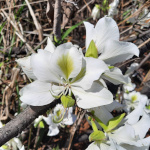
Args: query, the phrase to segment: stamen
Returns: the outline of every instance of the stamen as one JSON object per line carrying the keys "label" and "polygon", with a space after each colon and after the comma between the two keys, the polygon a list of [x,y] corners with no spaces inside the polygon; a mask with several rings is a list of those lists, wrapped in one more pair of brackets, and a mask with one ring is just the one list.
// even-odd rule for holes
{"label": "stamen", "polygon": [[66,88],[66,92],[65,90],[64,95],[66,95],[69,89],[68,85]]}

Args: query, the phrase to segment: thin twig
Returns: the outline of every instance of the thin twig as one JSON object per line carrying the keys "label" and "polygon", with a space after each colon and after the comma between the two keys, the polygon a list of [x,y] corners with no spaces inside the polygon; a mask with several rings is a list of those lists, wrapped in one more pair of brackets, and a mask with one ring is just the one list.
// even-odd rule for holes
{"label": "thin twig", "polygon": [[71,130],[72,130],[70,137],[70,142],[69,143],[68,150],[70,150],[73,138],[75,134],[75,133],[79,126],[86,112],[86,110],[82,111],[84,112],[80,111],[77,117],[77,120],[74,124]]}
{"label": "thin twig", "polygon": [[[30,5],[32,5],[38,3],[47,2],[49,0],[41,0],[39,1],[31,2]],[[23,6],[26,6],[28,4],[22,4],[20,5],[16,5],[12,7],[11,8],[11,9],[16,8]],[[8,10],[10,8],[3,8],[3,10]],[[0,8],[0,10],[1,10],[1,9]]]}
{"label": "thin twig", "polygon": [[9,21],[16,30],[16,32],[15,32],[18,37],[25,43],[29,50],[33,53],[35,53],[35,52],[32,48],[27,42],[26,40],[21,33],[18,28],[13,22],[7,14],[3,9],[1,9],[3,13],[6,17],[8,21]]}
{"label": "thin twig", "polygon": [[128,17],[117,25],[119,26],[124,23],[131,18],[137,16],[141,11],[144,7],[149,7],[150,3],[150,1],[148,1],[143,5],[136,11],[130,16]]}
{"label": "thin twig", "polygon": [[[29,2],[27,1],[29,0],[25,0],[29,9],[30,13],[32,17],[37,30],[39,34],[39,41],[42,42],[43,40],[43,33],[42,28],[36,17],[32,8]],[[44,47],[42,43],[41,47],[43,50]]]}
{"label": "thin twig", "polygon": [[60,40],[61,38],[61,0],[57,0],[55,1],[54,16],[54,21],[53,30],[54,34],[56,37],[56,38]]}
{"label": "thin twig", "polygon": [[150,38],[144,42],[140,45],[139,44],[138,48],[144,47],[143,46],[149,42],[150,42]]}

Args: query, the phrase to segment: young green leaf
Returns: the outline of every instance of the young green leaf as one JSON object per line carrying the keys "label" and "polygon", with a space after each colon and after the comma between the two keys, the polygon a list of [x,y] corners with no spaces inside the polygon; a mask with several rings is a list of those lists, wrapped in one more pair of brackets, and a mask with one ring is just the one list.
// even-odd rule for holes
{"label": "young green leaf", "polygon": [[98,51],[96,46],[93,40],[92,40],[86,52],[85,56],[88,57],[98,58]]}
{"label": "young green leaf", "polygon": [[89,139],[90,143],[92,141],[101,141],[106,139],[105,135],[102,131],[96,130],[98,131],[94,131],[94,132],[90,134]]}
{"label": "young green leaf", "polygon": [[39,122],[39,127],[42,128],[46,127],[44,126],[44,122],[42,121]]}
{"label": "young green leaf", "polygon": [[107,127],[99,118],[94,115],[93,116],[93,117],[97,122],[104,130],[104,132],[107,128]]}
{"label": "young green leaf", "polygon": [[84,22],[82,21],[78,23],[79,24],[74,25],[67,30],[62,36],[62,40],[63,40],[76,28]]}
{"label": "young green leaf", "polygon": [[66,108],[74,106],[75,102],[75,101],[71,96],[67,96],[63,95],[61,98],[62,106],[63,104],[64,108]]}
{"label": "young green leaf", "polygon": [[116,126],[117,128],[117,126],[121,121],[125,115],[125,113],[122,114],[109,120],[107,124],[107,130],[106,128],[105,132],[109,132],[115,128]]}

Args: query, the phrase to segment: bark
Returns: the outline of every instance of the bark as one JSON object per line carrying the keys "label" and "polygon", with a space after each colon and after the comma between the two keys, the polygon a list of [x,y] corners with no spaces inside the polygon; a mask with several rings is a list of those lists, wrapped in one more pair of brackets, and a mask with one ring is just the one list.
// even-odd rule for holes
{"label": "bark", "polygon": [[0,146],[4,145],[5,143],[11,139],[16,136],[20,133],[32,123],[38,116],[43,114],[44,113],[49,109],[55,107],[55,105],[60,101],[56,100],[54,101],[48,105],[42,106],[29,106],[21,113],[15,118],[9,122],[3,127],[0,130]]}

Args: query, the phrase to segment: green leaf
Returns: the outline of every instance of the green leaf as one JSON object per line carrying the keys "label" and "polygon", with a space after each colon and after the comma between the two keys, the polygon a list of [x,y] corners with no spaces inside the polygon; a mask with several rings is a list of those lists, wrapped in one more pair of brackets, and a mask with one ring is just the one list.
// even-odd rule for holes
{"label": "green leaf", "polygon": [[93,40],[90,42],[90,44],[86,52],[85,57],[89,57],[98,58],[98,51],[96,46]]}
{"label": "green leaf", "polygon": [[44,122],[42,121],[39,122],[39,127],[42,128],[46,127],[44,126]]}
{"label": "green leaf", "polygon": [[105,135],[102,131],[96,130],[98,131],[94,131],[94,132],[90,134],[89,139],[90,143],[92,141],[101,141],[106,139]]}
{"label": "green leaf", "polygon": [[67,96],[63,95],[61,98],[62,106],[63,104],[64,108],[66,108],[74,106],[75,102],[75,101],[71,96]]}
{"label": "green leaf", "polygon": [[2,30],[6,23],[6,21],[4,22],[0,25],[0,34]]}
{"label": "green leaf", "polygon": [[78,23],[79,24],[74,25],[67,30],[66,31],[62,36],[62,40],[63,40],[76,28],[84,22],[82,21]]}
{"label": "green leaf", "polygon": [[149,105],[147,106],[145,107],[150,110],[150,105]]}
{"label": "green leaf", "polygon": [[107,130],[106,128],[105,132],[109,132],[116,127],[117,127],[117,126],[121,121],[125,115],[125,113],[122,114],[109,120],[107,124]]}
{"label": "green leaf", "polygon": [[107,128],[107,127],[97,116],[93,115],[93,117],[97,122],[104,130],[104,132]]}

